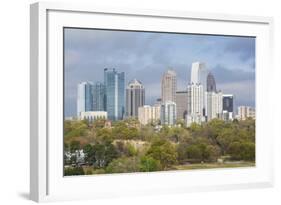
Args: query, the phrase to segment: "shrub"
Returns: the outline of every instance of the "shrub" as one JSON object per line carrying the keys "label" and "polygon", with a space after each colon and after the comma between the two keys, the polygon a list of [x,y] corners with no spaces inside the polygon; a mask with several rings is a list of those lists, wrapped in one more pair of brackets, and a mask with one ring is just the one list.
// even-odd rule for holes
{"label": "shrub", "polygon": [[161,170],[161,165],[160,161],[148,156],[144,156],[141,158],[140,167],[140,171],[145,172],[157,171]]}
{"label": "shrub", "polygon": [[122,173],[139,172],[140,170],[140,162],[138,158],[134,157],[122,157],[117,159],[116,159],[111,162],[106,168],[106,173]]}
{"label": "shrub", "polygon": [[64,168],[64,176],[81,175],[84,175],[85,174],[83,168],[81,167],[70,167],[68,168]]}

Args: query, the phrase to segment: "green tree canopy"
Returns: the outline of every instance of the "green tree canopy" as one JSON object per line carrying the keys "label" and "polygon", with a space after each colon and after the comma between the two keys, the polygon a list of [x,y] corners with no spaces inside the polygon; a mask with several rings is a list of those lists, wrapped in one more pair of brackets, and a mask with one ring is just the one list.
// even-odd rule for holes
{"label": "green tree canopy", "polygon": [[230,145],[229,152],[230,156],[231,154],[232,159],[237,160],[242,160],[251,161],[255,160],[255,144],[251,142],[240,142],[236,141],[238,142],[234,142]]}
{"label": "green tree canopy", "polygon": [[190,145],[187,147],[186,152],[186,157],[189,159],[197,161],[209,161],[216,160],[218,156],[218,150],[212,145],[211,145],[204,143],[195,143],[197,144]]}
{"label": "green tree canopy", "polygon": [[155,159],[160,161],[161,164],[164,169],[168,167],[177,163],[177,154],[175,146],[170,142],[166,140],[160,139],[156,140],[151,144],[151,146],[147,152],[147,154],[146,155],[151,157]]}
{"label": "green tree canopy", "polygon": [[117,157],[117,152],[114,145],[111,143],[107,143],[109,142],[101,144],[102,143],[98,143],[94,145],[93,144],[94,160],[94,165],[100,168],[105,167],[115,158]]}

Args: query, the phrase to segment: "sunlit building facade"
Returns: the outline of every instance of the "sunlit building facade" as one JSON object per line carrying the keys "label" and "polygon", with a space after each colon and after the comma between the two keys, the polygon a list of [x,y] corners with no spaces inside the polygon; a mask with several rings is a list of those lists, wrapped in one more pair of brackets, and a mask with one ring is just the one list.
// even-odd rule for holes
{"label": "sunlit building facade", "polygon": [[149,105],[145,105],[143,106],[138,108],[138,119],[141,124],[144,125],[151,123],[157,123],[160,119],[160,105],[151,106]]}
{"label": "sunlit building facade", "polygon": [[187,112],[187,117],[186,122],[187,120],[187,125],[189,125],[193,122],[200,124],[201,124],[202,121],[205,121],[204,115],[203,114],[204,102],[203,85],[199,84],[194,84],[192,83],[188,85],[187,90],[188,99]]}
{"label": "sunlit building facade", "polygon": [[92,122],[99,119],[107,119],[107,112],[103,111],[88,111],[84,112],[81,112],[80,115],[79,119],[82,120],[87,120],[88,122]]}
{"label": "sunlit building facade", "polygon": [[164,102],[169,101],[175,102],[177,85],[176,76],[176,72],[173,70],[168,70],[163,74],[161,82],[161,97],[162,103],[166,103]]}
{"label": "sunlit building facade", "polygon": [[240,120],[246,120],[247,118],[251,118],[255,119],[255,108],[248,106],[239,106],[238,109],[238,113],[237,118]]}
{"label": "sunlit building facade", "polygon": [[207,79],[208,71],[206,67],[205,63],[199,62],[194,62],[193,64],[192,62],[191,74],[191,78],[190,83],[194,85],[198,85],[198,84],[202,85],[202,91],[203,93],[201,101],[203,102],[203,111],[202,115],[205,116],[205,95],[204,97],[206,90],[207,92]]}
{"label": "sunlit building facade", "polygon": [[223,109],[223,96],[222,92],[207,92],[205,93],[205,97],[206,107],[205,105],[206,111],[207,121],[211,120],[215,118],[220,118],[222,117]]}

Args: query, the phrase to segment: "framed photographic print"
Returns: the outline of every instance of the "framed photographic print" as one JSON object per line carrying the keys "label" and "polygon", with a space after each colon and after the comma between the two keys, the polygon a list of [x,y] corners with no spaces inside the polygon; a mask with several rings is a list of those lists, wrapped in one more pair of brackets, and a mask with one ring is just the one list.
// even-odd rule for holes
{"label": "framed photographic print", "polygon": [[30,196],[32,200],[43,201],[122,196],[149,194],[259,187],[267,187],[273,185],[273,139],[270,133],[270,96],[272,64],[272,19],[268,17],[259,17],[194,13],[190,12],[100,8],[90,5],[51,3],[37,3],[31,5],[31,152],[31,171]]}

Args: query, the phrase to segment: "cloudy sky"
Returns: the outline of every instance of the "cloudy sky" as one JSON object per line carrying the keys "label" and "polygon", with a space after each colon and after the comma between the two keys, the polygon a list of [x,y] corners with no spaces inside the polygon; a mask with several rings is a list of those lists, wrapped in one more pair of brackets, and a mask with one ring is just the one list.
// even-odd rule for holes
{"label": "cloudy sky", "polygon": [[114,31],[89,29],[65,28],[64,37],[65,73],[65,116],[76,116],[76,108],[77,84],[83,81],[103,81],[103,68],[115,68],[119,71],[125,72],[127,82],[134,78],[138,79],[144,84],[146,91],[146,104],[153,104],[156,99],[160,97],[161,93],[160,84],[162,74],[169,68],[173,68],[177,74],[177,89],[181,91],[185,89],[190,80],[191,66],[192,62],[198,61],[206,63],[207,68],[213,73],[217,84],[217,88],[226,94],[234,94],[236,98],[236,106],[243,105],[255,106],[255,38],[249,37],[224,36],[185,34],[142,32]]}

